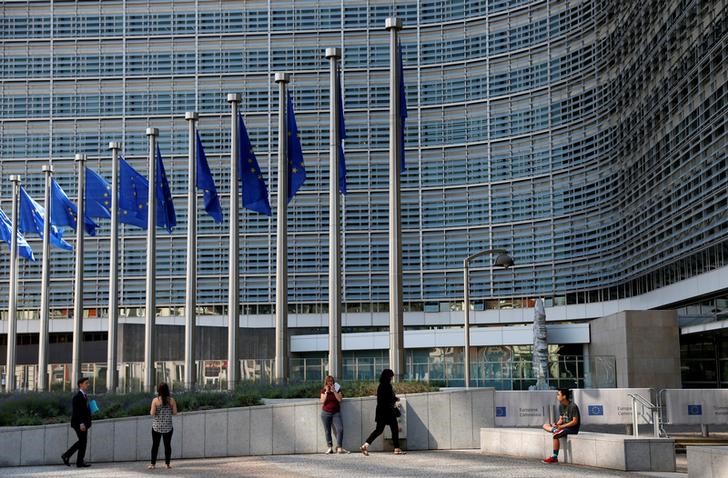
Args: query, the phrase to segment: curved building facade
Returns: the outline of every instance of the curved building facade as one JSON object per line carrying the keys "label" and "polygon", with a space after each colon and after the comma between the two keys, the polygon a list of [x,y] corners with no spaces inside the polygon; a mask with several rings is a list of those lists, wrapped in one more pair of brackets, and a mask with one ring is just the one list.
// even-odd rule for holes
{"label": "curved building facade", "polygon": [[[53,162],[60,185],[75,195],[74,153],[88,153],[91,166],[109,177],[108,141],[121,141],[126,159],[145,172],[146,126],[157,127],[177,210],[178,226],[171,235],[159,234],[157,302],[174,316],[184,303],[186,125],[184,111],[200,111],[200,129],[225,208],[229,190],[227,93],[242,92],[242,111],[271,194],[275,195],[277,115],[275,72],[289,71],[309,179],[289,207],[289,279],[291,312],[316,315],[326,312],[328,253],[328,69],[324,48],[341,47],[347,135],[345,143],[349,192],[342,203],[344,310],[351,313],[385,312],[389,293],[387,272],[388,42],[384,19],[395,14],[403,20],[402,40],[408,111],[406,138],[407,171],[402,177],[404,294],[407,312],[457,310],[463,293],[462,259],[484,248],[506,248],[517,265],[504,271],[473,264],[470,294],[477,309],[528,306],[527,298],[547,296],[547,307],[631,298],[728,265],[728,186],[727,169],[728,15],[725,1],[655,0],[613,2],[606,0],[523,1],[483,0],[351,1],[347,0],[259,1],[60,1],[4,2],[0,9],[0,189],[3,209],[9,212],[10,174],[21,174],[31,196],[42,198],[41,164]],[[274,300],[275,221],[246,211],[241,220],[241,301],[250,316],[270,314]],[[200,214],[198,303],[214,315],[225,313],[227,274],[226,229]],[[145,237],[127,226],[121,243],[122,307],[144,311]],[[85,307],[103,309],[108,302],[108,223],[86,241]],[[52,306],[63,316],[72,303],[73,254],[53,252]],[[39,307],[40,264],[22,263],[19,308],[29,310]],[[7,275],[4,271],[0,301],[6,301]],[[7,272],[6,253],[0,267]]]}

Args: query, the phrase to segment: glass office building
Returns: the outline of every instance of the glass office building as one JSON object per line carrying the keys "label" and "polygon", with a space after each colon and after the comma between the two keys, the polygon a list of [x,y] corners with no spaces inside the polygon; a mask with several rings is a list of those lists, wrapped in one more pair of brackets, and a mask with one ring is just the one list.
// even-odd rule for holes
{"label": "glass office building", "polygon": [[[180,315],[184,301],[187,128],[184,111],[199,111],[199,127],[224,206],[229,196],[229,93],[242,93],[242,112],[275,206],[277,150],[277,87],[272,81],[274,72],[290,72],[308,179],[289,207],[289,298],[291,314],[300,317],[325,315],[328,301],[328,63],[323,54],[326,47],[341,47],[348,190],[342,210],[344,331],[377,333],[385,326],[388,297],[388,33],[384,29],[384,18],[395,15],[403,19],[402,42],[408,110],[406,133],[407,172],[402,176],[404,294],[407,327],[414,330],[458,325],[456,319],[428,322],[428,314],[447,314],[461,309],[463,257],[486,248],[505,248],[517,263],[511,270],[495,270],[486,263],[471,266],[471,299],[477,312],[528,307],[534,297],[545,297],[548,308],[629,300],[728,266],[728,184],[727,172],[728,16],[725,0],[547,0],[431,0],[105,1],[1,2],[0,16],[0,206],[10,212],[10,174],[20,174],[29,193],[40,201],[44,192],[41,165],[52,161],[58,181],[72,197],[76,191],[73,154],[89,154],[89,166],[110,177],[108,141],[121,141],[124,156],[144,174],[146,170],[146,127],[160,128],[160,144],[177,209],[178,225],[173,234],[158,233],[157,299],[162,315]],[[241,311],[250,327],[269,327],[275,292],[275,220],[246,211],[241,215]],[[198,303],[211,316],[227,314],[227,225],[215,225],[201,210],[199,222]],[[144,315],[145,238],[142,231],[125,226],[121,246],[121,304],[128,317]],[[103,317],[108,303],[108,224],[102,223],[98,236],[86,239],[85,302],[89,317]],[[51,305],[57,318],[68,318],[72,305],[73,253],[53,251]],[[19,295],[20,319],[35,319],[40,299],[40,263],[21,262]],[[0,302],[7,303],[8,253],[0,256]],[[324,322],[300,320],[298,333],[325,334]],[[664,298],[659,307],[691,300],[682,296]],[[351,319],[359,313],[374,317],[364,324]]]}

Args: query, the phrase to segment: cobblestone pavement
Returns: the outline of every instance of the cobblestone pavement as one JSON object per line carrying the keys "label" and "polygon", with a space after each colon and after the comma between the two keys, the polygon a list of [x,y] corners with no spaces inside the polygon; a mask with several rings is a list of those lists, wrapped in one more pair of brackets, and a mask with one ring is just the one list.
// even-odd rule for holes
{"label": "cobblestone pavement", "polygon": [[348,455],[285,455],[211,459],[178,460],[172,462],[173,469],[165,470],[163,464],[155,470],[147,470],[147,462],[109,463],[94,464],[86,469],[69,468],[62,465],[54,466],[1,468],[0,473],[3,477],[67,477],[80,478],[106,476],[121,478],[144,476],[185,477],[199,476],[281,478],[298,477],[367,477],[380,476],[389,478],[404,477],[472,477],[523,478],[556,476],[560,478],[603,477],[676,477],[685,478],[688,474],[676,473],[630,473],[561,464],[549,465],[537,461],[505,457],[483,456],[472,450],[458,451],[439,451],[411,452],[403,456],[395,456],[389,453],[371,453],[368,458],[356,453]]}

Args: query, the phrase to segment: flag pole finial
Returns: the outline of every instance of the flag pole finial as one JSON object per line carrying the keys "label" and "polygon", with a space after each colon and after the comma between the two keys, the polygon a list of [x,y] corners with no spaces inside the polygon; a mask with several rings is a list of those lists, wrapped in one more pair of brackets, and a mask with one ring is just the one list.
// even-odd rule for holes
{"label": "flag pole finial", "polygon": [[160,129],[151,127],[146,129],[146,135],[149,136],[158,136],[159,134],[159,130]]}
{"label": "flag pole finial", "polygon": [[339,48],[326,48],[325,51],[325,58],[329,59],[334,58],[341,58],[341,49]]}
{"label": "flag pole finial", "polygon": [[231,93],[227,94],[227,101],[230,103],[237,102],[237,103],[241,102],[242,96],[241,94],[237,93]]}
{"label": "flag pole finial", "polygon": [[190,121],[195,121],[199,119],[199,115],[197,112],[191,111],[189,111],[185,113],[185,120]]}
{"label": "flag pole finial", "polygon": [[290,75],[289,73],[281,72],[277,72],[279,73],[275,73],[274,80],[277,83],[286,83],[290,82]]}
{"label": "flag pole finial", "polygon": [[388,30],[394,29],[399,30],[403,28],[403,24],[401,19],[397,17],[389,17],[385,19],[385,29]]}

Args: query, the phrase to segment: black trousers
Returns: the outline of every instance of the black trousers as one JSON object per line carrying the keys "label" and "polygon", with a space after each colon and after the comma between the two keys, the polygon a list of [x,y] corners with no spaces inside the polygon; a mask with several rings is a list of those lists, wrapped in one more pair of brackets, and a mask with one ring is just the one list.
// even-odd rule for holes
{"label": "black trousers", "polygon": [[84,463],[85,454],[87,445],[88,430],[84,431],[81,431],[80,428],[74,427],[74,431],[76,432],[78,438],[77,442],[72,445],[63,455],[69,458],[76,452],[78,452],[76,461],[77,465]]}
{"label": "black trousers", "polygon": [[154,465],[156,464],[160,441],[162,438],[164,443],[165,457],[165,462],[168,466],[170,464],[171,456],[171,442],[173,430],[166,433],[160,433],[152,430],[152,439],[151,460],[151,464]]}
{"label": "black trousers", "polygon": [[365,442],[371,444],[377,437],[383,433],[385,426],[389,426],[391,431],[393,444],[394,448],[399,448],[399,436],[398,423],[396,417],[392,417],[389,422],[376,422],[376,427],[374,431],[368,437]]}

